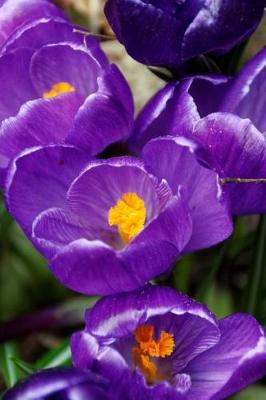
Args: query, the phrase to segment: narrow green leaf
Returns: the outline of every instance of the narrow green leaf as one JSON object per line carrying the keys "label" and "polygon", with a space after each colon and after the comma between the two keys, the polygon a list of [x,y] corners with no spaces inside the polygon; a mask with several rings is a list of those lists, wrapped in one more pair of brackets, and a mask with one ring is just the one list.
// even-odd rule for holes
{"label": "narrow green leaf", "polygon": [[253,315],[255,315],[257,305],[260,292],[261,283],[261,279],[263,274],[265,258],[266,238],[266,215],[260,217],[260,221],[258,229],[258,234],[257,238],[258,242],[255,256],[254,265],[251,266],[252,270],[251,268],[249,283],[249,290],[247,308],[247,312]]}
{"label": "narrow green leaf", "polygon": [[17,346],[16,344],[12,342],[7,342],[9,343],[2,344],[0,347],[0,366],[3,376],[5,382],[7,387],[10,388],[16,384],[16,383],[20,378],[21,377],[18,369],[14,362],[13,357],[17,357],[18,353]]}
{"label": "narrow green leaf", "polygon": [[65,340],[56,348],[47,353],[40,359],[39,359],[35,365],[36,370],[37,369],[43,369],[61,366],[67,366],[71,365],[71,353],[69,344],[69,340]]}
{"label": "narrow green leaf", "polygon": [[30,364],[23,361],[15,357],[10,357],[11,361],[12,359],[14,363],[25,375],[30,375],[36,372],[36,368]]}

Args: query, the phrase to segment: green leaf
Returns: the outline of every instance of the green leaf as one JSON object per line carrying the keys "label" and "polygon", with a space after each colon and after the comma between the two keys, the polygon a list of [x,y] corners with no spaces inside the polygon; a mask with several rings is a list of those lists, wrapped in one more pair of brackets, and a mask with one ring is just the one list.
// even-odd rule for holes
{"label": "green leaf", "polygon": [[233,397],[232,400],[265,400],[266,398],[266,390],[265,386],[259,385],[255,385],[251,386],[247,389]]}
{"label": "green leaf", "polygon": [[24,375],[30,375],[36,372],[36,368],[32,366],[32,365],[21,360],[15,357],[10,357],[11,360],[13,360],[14,364],[21,370]]}
{"label": "green leaf", "polygon": [[40,359],[39,359],[35,365],[36,370],[37,369],[43,369],[62,366],[67,366],[71,365],[71,353],[69,344],[69,340],[65,340],[56,348],[47,353]]}
{"label": "green leaf", "polygon": [[16,384],[17,382],[21,377],[20,371],[18,369],[13,359],[15,357],[17,357],[18,353],[17,346],[14,342],[9,342],[4,344],[0,345],[0,368],[2,372],[3,376],[5,382],[7,387],[10,388]]}

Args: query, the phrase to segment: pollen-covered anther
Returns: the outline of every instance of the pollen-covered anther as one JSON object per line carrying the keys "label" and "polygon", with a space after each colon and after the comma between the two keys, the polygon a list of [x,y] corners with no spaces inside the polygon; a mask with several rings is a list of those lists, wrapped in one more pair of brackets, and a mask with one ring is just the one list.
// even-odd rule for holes
{"label": "pollen-covered anther", "polygon": [[164,358],[171,355],[173,353],[175,345],[173,335],[165,331],[161,331],[160,336],[158,340],[154,340],[154,326],[146,324],[148,325],[142,325],[137,328],[134,333],[135,338],[138,344],[138,346],[133,347],[132,351],[133,355],[133,360],[134,364],[138,367],[145,377],[148,383],[152,383],[156,381],[161,380],[161,376],[159,372],[156,364],[152,360],[152,358]]}
{"label": "pollen-covered anther", "polygon": [[140,233],[144,226],[146,218],[146,210],[144,201],[134,192],[129,192],[124,194],[117,202],[115,206],[111,208],[108,213],[108,222],[110,226],[116,225],[121,238],[126,244],[130,242],[136,235]]}
{"label": "pollen-covered anther", "polygon": [[75,87],[74,87],[70,84],[66,82],[60,82],[53,85],[52,86],[51,90],[43,93],[43,98],[46,99],[55,97],[61,94],[64,94],[69,92],[73,92],[75,91]]}

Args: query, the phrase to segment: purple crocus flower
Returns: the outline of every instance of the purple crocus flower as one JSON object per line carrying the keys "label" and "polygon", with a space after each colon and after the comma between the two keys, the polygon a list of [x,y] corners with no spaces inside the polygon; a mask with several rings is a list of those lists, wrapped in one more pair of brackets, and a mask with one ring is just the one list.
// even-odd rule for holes
{"label": "purple crocus flower", "polygon": [[223,197],[216,173],[200,165],[195,156],[196,144],[184,138],[163,138],[152,141],[144,148],[142,160],[131,157],[121,157],[105,160],[90,161],[84,152],[69,146],[52,146],[30,149],[19,155],[10,165],[5,188],[6,201],[9,211],[38,249],[48,258],[51,270],[64,285],[83,294],[109,294],[134,289],[142,286],[151,279],[169,270],[172,263],[183,254],[213,245],[227,238],[232,233],[232,223],[226,200]]}
{"label": "purple crocus flower", "polygon": [[48,17],[61,17],[65,18],[61,10],[56,7],[48,0],[0,0],[0,47],[2,47],[8,38],[10,36],[18,30],[24,25],[31,21],[39,18]]}
{"label": "purple crocus flower", "polygon": [[19,383],[13,388],[6,392],[3,397],[3,400],[47,400],[52,399],[57,400],[61,399],[68,400],[112,400],[110,399],[116,400],[109,393],[110,386],[107,380],[88,371],[84,371],[74,368],[53,368],[44,370],[43,370],[32,375],[30,377]]}
{"label": "purple crocus flower", "polygon": [[231,205],[231,211],[235,215],[262,213],[266,212],[266,183],[232,183],[232,179],[226,178],[255,179],[266,178],[266,142],[264,132],[266,126],[265,111],[265,90],[266,53],[265,48],[244,67],[240,74],[234,78],[215,76],[197,76],[184,79],[178,83],[169,83],[154,96],[143,109],[136,120],[130,141],[130,145],[135,154],[140,154],[144,145],[151,139],[166,135],[177,137],[182,135],[198,143],[203,152],[198,153],[199,159],[207,166],[218,173],[225,193]]}
{"label": "purple crocus flower", "polygon": [[25,149],[34,146],[63,143],[69,143],[81,148],[92,156],[100,152],[113,142],[124,141],[129,135],[133,119],[133,101],[131,92],[125,80],[115,65],[110,65],[95,39],[91,37],[86,38],[81,34],[73,32],[74,27],[62,19],[54,18],[43,18],[38,20],[34,20],[18,29],[14,35],[9,38],[2,50],[0,61],[0,71],[2,79],[2,92],[6,94],[0,98],[0,162],[0,184],[3,185],[7,168],[11,159]]}
{"label": "purple crocus flower", "polygon": [[184,0],[180,1],[160,0],[107,0],[105,8],[105,14],[119,41],[124,44],[129,54],[142,63],[149,65],[156,65],[177,68],[196,56],[210,52],[223,53],[228,51],[237,44],[248,38],[258,25],[263,15],[264,0],[240,0],[236,1],[226,0]]}
{"label": "purple crocus flower", "polygon": [[[120,294],[103,298],[90,310],[86,312],[86,329],[74,334],[71,341],[72,355],[75,366],[86,368],[109,379],[113,385],[122,388],[124,381],[132,399],[136,399],[207,400],[219,400],[227,398],[259,379],[266,373],[266,340],[264,330],[252,316],[242,313],[237,313],[218,321],[207,308],[186,296],[169,288],[146,286],[145,288],[129,293]],[[130,375],[131,384],[127,383]]]}

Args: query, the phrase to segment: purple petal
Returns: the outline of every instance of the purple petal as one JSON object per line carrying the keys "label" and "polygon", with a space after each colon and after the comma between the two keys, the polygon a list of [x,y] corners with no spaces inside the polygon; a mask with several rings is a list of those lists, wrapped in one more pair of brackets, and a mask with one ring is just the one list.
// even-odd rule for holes
{"label": "purple petal", "polygon": [[184,138],[172,138],[166,137],[153,140],[146,145],[143,151],[143,156],[147,169],[160,179],[166,179],[175,194],[181,185],[183,193],[188,202],[192,220],[192,236],[184,252],[190,252],[202,248],[208,247],[225,239],[232,233],[232,223],[227,204],[221,196],[221,190],[217,182],[217,175],[213,172],[201,166],[198,162],[194,154],[197,149],[196,144]]}
{"label": "purple petal", "polygon": [[206,352],[201,354],[188,365],[186,372],[191,376],[193,384],[189,397],[193,400],[199,399],[206,400],[218,400],[227,398],[263,376],[266,372],[266,341],[263,330],[252,316],[241,314],[235,314],[220,321],[219,326],[221,333],[221,338],[218,344]]}
{"label": "purple petal", "polygon": [[107,160],[91,162],[87,169],[73,182],[68,194],[68,200],[69,206],[72,212],[78,215],[95,228],[99,228],[112,231],[115,229],[108,226],[108,210],[115,205],[122,195],[128,192],[135,192],[144,200],[147,213],[147,221],[149,221],[157,216],[162,206],[164,206],[171,194],[167,187],[158,184],[157,180],[146,172],[142,164],[139,160],[129,157],[124,157]]}
{"label": "purple petal", "polygon": [[221,111],[228,111],[236,114],[243,118],[249,118],[259,131],[266,131],[266,118],[265,114],[266,104],[265,94],[266,86],[266,48],[264,48],[249,62],[244,66],[239,74],[232,82],[220,108]]}
{"label": "purple petal", "polygon": [[65,20],[60,18],[45,18],[43,17],[39,19],[35,19],[23,26],[16,30],[16,32],[10,37],[2,48],[0,54],[5,54],[3,53],[9,52],[21,47],[26,47],[34,49],[38,49],[42,46],[53,43],[65,42],[69,41],[81,44],[84,42],[84,37],[80,34],[76,34],[72,31],[74,30],[73,26]]}
{"label": "purple petal", "polygon": [[32,223],[35,217],[42,211],[52,207],[63,207],[66,200],[66,194],[70,184],[75,177],[88,161],[88,157],[82,152],[77,149],[67,146],[50,146],[43,148],[34,148],[26,151],[18,156],[12,163],[9,170],[6,182],[5,195],[7,205],[9,210],[12,215],[25,231],[27,235],[31,234]]}
{"label": "purple petal", "polygon": [[183,315],[187,313],[207,320],[210,324],[217,325],[213,316],[206,307],[189,298],[188,296],[169,288],[147,285],[146,287],[129,293],[122,293],[99,300],[93,308],[86,313],[86,328],[88,332],[97,337],[111,338],[123,338],[121,337],[132,335],[137,326],[146,322],[149,318],[157,316],[162,316],[170,312],[177,315]]}
{"label": "purple petal", "polygon": [[81,293],[90,295],[97,294],[105,295],[118,292],[122,290],[129,290],[139,286],[136,279],[115,253],[115,251],[104,243],[96,240],[92,241],[81,239],[73,242],[66,246],[54,256],[51,262],[50,268],[63,285]]}
{"label": "purple petal", "polygon": [[52,368],[37,372],[26,379],[19,383],[13,388],[4,394],[3,399],[6,400],[37,400],[49,398],[70,400],[71,399],[81,400],[85,398],[88,399],[107,400],[111,400],[107,394],[108,382],[104,379],[88,371],[84,371],[73,368]]}
{"label": "purple petal", "polygon": [[[232,114],[222,113],[216,113],[204,118],[198,122],[193,133],[194,137],[201,142],[205,149],[205,153],[202,158],[207,159],[208,165],[216,170],[220,177],[243,178],[266,178],[266,138],[252,124],[249,120],[244,120]],[[266,211],[266,184],[245,184],[225,184],[224,189],[230,198],[232,212],[236,215],[258,213],[262,213]]]}
{"label": "purple petal", "polygon": [[80,46],[73,43],[62,43],[60,44],[52,44],[44,46],[34,54],[31,64],[31,75],[33,83],[40,96],[42,96],[44,92],[50,91],[53,85],[60,82],[66,82],[73,86],[77,92],[85,98],[86,97],[97,90],[97,77],[101,74],[100,67],[96,60],[89,53],[84,46]]}
{"label": "purple petal", "polygon": [[210,1],[202,7],[196,17],[187,29],[184,36],[183,47],[183,51],[182,55],[184,60],[189,59],[199,54],[214,51],[226,52],[237,44],[248,38],[258,25],[263,15],[264,5],[264,0],[254,0],[251,5],[250,0],[242,0],[239,4],[230,0],[219,0],[215,2]]}
{"label": "purple petal", "polygon": [[125,140],[130,133],[133,121],[133,115],[134,109],[132,95],[128,86],[122,75],[113,64],[102,77],[98,79],[98,90],[87,98],[83,105],[80,109],[75,119],[73,128],[68,138],[68,142],[81,148],[93,155],[99,153],[112,143]]}
{"label": "purple petal", "polygon": [[1,96],[0,103],[0,121],[12,115],[16,114],[23,103],[34,98],[39,97],[32,84],[29,74],[29,66],[32,55],[32,50],[23,48],[8,54],[6,54],[0,58],[1,91],[3,95]]}
{"label": "purple petal", "polygon": [[48,1],[40,0],[39,1],[33,0],[8,0],[1,4],[0,13],[0,45],[2,45],[11,34],[17,29],[24,24],[32,20],[43,17],[64,17],[63,13],[56,7]]}
{"label": "purple petal", "polygon": [[58,144],[64,144],[65,138],[73,123],[73,119],[78,108],[82,101],[76,93],[67,93],[67,94],[46,100],[40,99],[28,102],[22,106],[18,114],[14,117],[10,117],[2,122],[0,130],[0,155],[5,158],[6,162],[1,164],[0,168],[6,168],[10,159],[14,158],[20,152],[27,148],[41,145]]}

